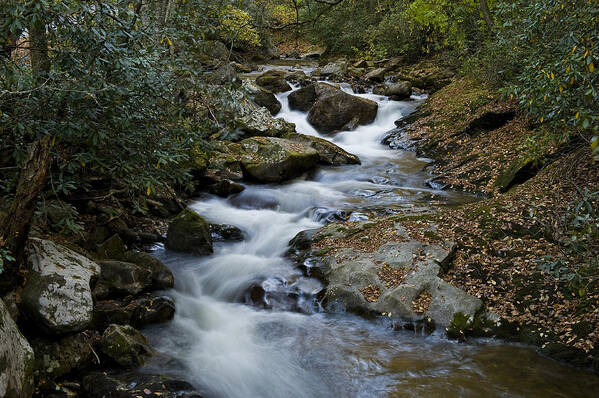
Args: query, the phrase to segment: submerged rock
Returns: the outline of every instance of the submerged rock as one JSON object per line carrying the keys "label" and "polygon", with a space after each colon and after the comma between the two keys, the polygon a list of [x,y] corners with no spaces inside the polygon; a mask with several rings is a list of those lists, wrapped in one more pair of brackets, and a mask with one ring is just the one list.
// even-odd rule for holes
{"label": "submerged rock", "polygon": [[47,240],[33,238],[28,241],[29,265],[31,270],[22,294],[22,307],[27,317],[46,332],[54,334],[64,334],[85,330],[91,324],[93,309],[93,303],[90,285],[91,281],[99,276],[100,268],[97,264],[85,257],[67,248]]}
{"label": "submerged rock", "polygon": [[210,227],[212,233],[213,241],[244,241],[244,235],[242,230],[232,225],[222,224],[211,224]]}
{"label": "submerged rock", "polygon": [[185,209],[172,221],[168,228],[166,245],[168,249],[198,255],[208,255],[213,253],[212,240],[209,224],[201,216],[190,209]]}
{"label": "submerged rock", "polygon": [[292,89],[285,79],[287,72],[280,70],[271,70],[266,72],[261,75],[256,79],[256,83],[260,86],[274,93],[279,93],[289,91]]}
{"label": "submerged rock", "polygon": [[151,397],[174,398],[203,398],[192,385],[184,381],[161,375],[144,374],[135,372],[94,372],[85,376],[83,380],[83,388],[88,398],[135,398],[148,396]]}
{"label": "submerged rock", "polygon": [[115,362],[124,367],[137,367],[143,365],[152,354],[152,350],[147,340],[143,334],[131,326],[112,324],[104,332],[102,336],[101,345],[102,352]]}
{"label": "submerged rock", "polygon": [[34,388],[34,353],[30,345],[20,332],[17,326],[10,315],[8,310],[0,298],[0,396],[6,398],[29,398],[33,392]]}

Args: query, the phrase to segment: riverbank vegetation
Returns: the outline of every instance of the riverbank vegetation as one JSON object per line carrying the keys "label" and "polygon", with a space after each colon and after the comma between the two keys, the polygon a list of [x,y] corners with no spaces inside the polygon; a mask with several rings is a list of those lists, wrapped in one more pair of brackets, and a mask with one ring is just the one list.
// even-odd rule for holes
{"label": "riverbank vegetation", "polygon": [[[436,159],[431,186],[442,189],[459,189],[478,194],[486,200],[457,209],[441,209],[435,216],[448,240],[456,241],[460,248],[445,279],[477,297],[520,332],[508,335],[547,348],[546,352],[582,366],[599,366],[599,263],[599,27],[599,2],[592,0],[251,0],[170,0],[142,1],[2,0],[0,11],[0,296],[21,308],[22,289],[32,277],[27,240],[35,236],[59,242],[90,258],[134,262],[121,245],[137,248],[164,239],[169,219],[181,211],[187,199],[203,192],[226,196],[243,190],[238,181],[281,182],[283,174],[293,178],[322,164],[354,164],[359,161],[337,147],[293,134],[294,127],[272,118],[281,108],[274,94],[290,89],[287,80],[314,94],[306,110],[325,97],[327,87],[312,84],[311,78],[352,83],[355,89],[374,90],[398,99],[398,84],[432,96],[415,114],[400,122],[386,142]],[[247,78],[257,67],[281,56],[320,62],[313,78],[302,73],[273,72]],[[268,174],[253,147],[277,154],[286,173]],[[102,257],[99,247],[117,234],[116,254]],[[35,321],[29,318],[18,323],[28,337],[35,337]],[[336,95],[354,106],[341,92]],[[351,117],[340,125],[352,126]]]}

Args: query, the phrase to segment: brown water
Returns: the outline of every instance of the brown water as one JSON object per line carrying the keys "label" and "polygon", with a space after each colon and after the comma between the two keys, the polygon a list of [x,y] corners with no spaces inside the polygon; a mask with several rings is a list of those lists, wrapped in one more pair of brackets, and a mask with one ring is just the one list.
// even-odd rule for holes
{"label": "brown water", "polygon": [[[146,330],[162,355],[147,369],[174,373],[192,382],[209,397],[270,397],[274,398],[315,397],[599,397],[599,376],[541,357],[534,349],[493,340],[472,340],[465,344],[447,340],[441,331],[425,336],[406,331],[395,331],[389,319],[366,320],[350,314],[321,314],[315,294],[323,287],[318,281],[306,278],[284,256],[289,241],[300,231],[318,227],[328,219],[343,218],[358,220],[371,217],[372,209],[399,212],[416,207],[459,204],[474,198],[459,193],[432,190],[424,183],[431,176],[423,169],[430,161],[417,158],[413,153],[392,150],[380,144],[381,138],[397,119],[411,112],[422,98],[409,102],[391,102],[382,97],[364,95],[380,103],[377,121],[354,131],[335,135],[334,142],[361,157],[362,165],[326,169],[284,185],[248,185],[244,192],[229,200],[208,196],[190,206],[212,222],[237,225],[245,232],[246,241],[217,245],[213,256],[202,258],[185,257],[159,248],[157,253],[175,273],[177,286],[171,293],[176,300],[177,312],[173,323]],[[285,94],[278,96],[283,106],[280,116],[296,124],[299,132],[316,135],[303,113],[290,111]],[[244,304],[248,288],[259,284],[266,293],[266,310]]]}

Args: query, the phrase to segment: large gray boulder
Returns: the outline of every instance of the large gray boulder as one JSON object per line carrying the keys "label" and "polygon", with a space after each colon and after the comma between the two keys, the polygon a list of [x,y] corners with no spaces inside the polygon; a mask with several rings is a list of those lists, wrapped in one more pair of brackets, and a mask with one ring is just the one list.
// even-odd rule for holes
{"label": "large gray boulder", "polygon": [[[372,123],[375,119],[378,111],[378,104],[374,101],[349,94],[336,87],[323,83],[316,83],[312,89],[305,87],[303,94],[295,99],[298,109],[306,109],[309,102],[315,98],[315,101],[309,111],[308,120],[310,124],[322,133],[330,133],[345,130],[352,130],[358,125],[364,125]],[[313,90],[315,95],[313,95],[311,90]]]}
{"label": "large gray boulder", "polygon": [[328,64],[324,66],[320,72],[321,76],[338,79],[344,77],[348,69],[348,65],[347,61],[343,60],[339,60]]}
{"label": "large gray boulder", "polygon": [[210,226],[207,221],[198,214],[190,209],[185,209],[173,220],[169,226],[167,233],[167,239],[166,246],[171,250],[199,255],[208,255],[213,253],[212,239],[211,235]]}
{"label": "large gray boulder", "polygon": [[286,138],[310,147],[317,151],[319,158],[319,163],[324,165],[333,166],[337,166],[357,164],[361,164],[359,157],[346,151],[340,147],[325,139],[313,136],[298,134],[288,134]]}
{"label": "large gray boulder", "polygon": [[369,250],[361,249],[361,245],[372,246],[368,242],[373,241],[377,227],[371,222],[352,223],[351,228],[343,224],[337,223],[328,224],[313,235],[312,240],[318,243],[319,251],[325,252],[319,262],[320,268],[312,274],[320,277],[326,284],[324,296],[327,310],[333,312],[344,310],[360,313],[383,314],[410,321],[432,320],[436,325],[445,328],[450,327],[455,318],[465,317],[473,320],[482,307],[481,300],[449,284],[439,277],[444,266],[450,261],[455,249],[455,244],[436,240],[427,237],[436,235],[436,225],[430,224],[427,229],[423,228],[423,239],[413,237],[407,229],[398,221],[392,222],[394,241],[383,242]]}
{"label": "large gray boulder", "polygon": [[100,268],[96,263],[81,255],[65,247],[47,240],[33,238],[28,241],[28,255],[30,271],[22,295],[22,308],[27,317],[45,332],[55,334],[61,334],[72,333],[84,330],[92,323],[93,302],[90,283],[100,275]]}
{"label": "large gray boulder", "polygon": [[33,350],[27,341],[22,335],[17,327],[3,301],[0,298],[0,397],[9,398],[27,398],[31,397],[34,387],[34,373],[35,367]]}
{"label": "large gray boulder", "polygon": [[289,91],[292,89],[285,79],[287,72],[282,70],[271,70],[264,73],[257,78],[256,79],[256,83],[260,86],[269,91],[273,93],[279,93]]}
{"label": "large gray boulder", "polygon": [[373,81],[380,82],[384,81],[386,70],[386,68],[377,68],[366,74],[364,77],[367,80]]}
{"label": "large gray boulder", "polygon": [[412,91],[412,86],[410,82],[406,81],[401,81],[392,84],[385,89],[384,94],[394,100],[403,100],[411,97]]}
{"label": "large gray boulder", "polygon": [[267,183],[282,182],[299,176],[308,171],[312,170],[317,166],[319,159],[318,152],[314,149],[300,143],[285,139],[269,137],[256,137],[244,140],[239,143],[243,153],[241,162],[244,173],[248,178]]}

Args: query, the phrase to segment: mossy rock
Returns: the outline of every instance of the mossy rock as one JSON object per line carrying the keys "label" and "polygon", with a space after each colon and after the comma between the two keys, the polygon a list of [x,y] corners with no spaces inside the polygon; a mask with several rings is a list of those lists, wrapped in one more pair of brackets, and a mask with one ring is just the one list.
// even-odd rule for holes
{"label": "mossy rock", "polygon": [[101,345],[101,352],[118,364],[124,367],[137,367],[143,365],[152,354],[152,350],[147,340],[143,334],[131,326],[111,324],[105,331],[102,336]]}
{"label": "mossy rock", "polygon": [[197,255],[208,255],[213,253],[213,243],[209,225],[204,218],[190,209],[185,209],[175,218],[168,228],[166,245],[168,249],[181,252],[189,253]]}

